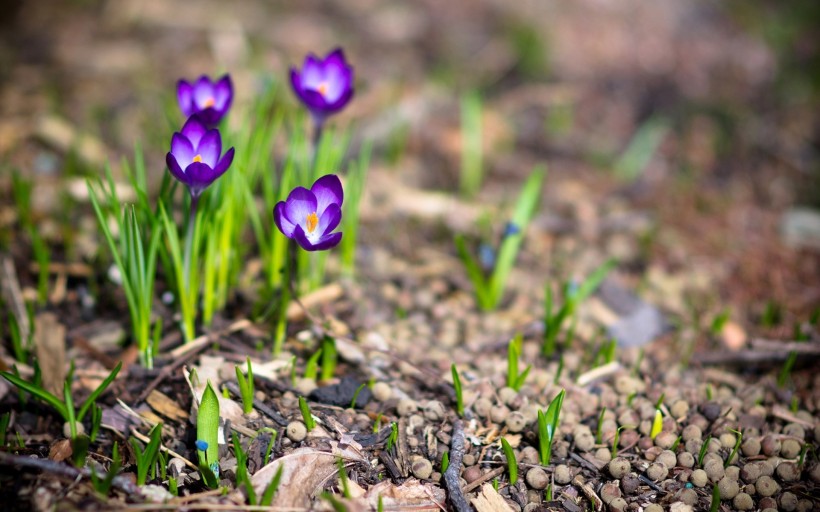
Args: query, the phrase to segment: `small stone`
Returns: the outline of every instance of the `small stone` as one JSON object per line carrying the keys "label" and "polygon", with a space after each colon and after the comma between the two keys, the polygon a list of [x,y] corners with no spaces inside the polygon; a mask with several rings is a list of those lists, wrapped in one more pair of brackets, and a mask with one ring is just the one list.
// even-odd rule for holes
{"label": "small stone", "polygon": [[609,510],[616,512],[622,512],[626,510],[628,505],[624,499],[619,497],[620,498],[616,498],[609,503]]}
{"label": "small stone", "polygon": [[800,499],[797,506],[797,512],[810,512],[814,511],[814,502],[809,499]]}
{"label": "small stone", "polygon": [[634,494],[641,486],[641,480],[637,475],[633,473],[629,473],[620,480],[622,489],[625,494],[630,495]]}
{"label": "small stone", "polygon": [[664,450],[664,451],[660,453],[656,459],[656,462],[662,463],[668,468],[674,468],[677,462],[677,458],[674,452],[668,450]]}
{"label": "small stone", "polygon": [[794,439],[784,439],[781,444],[780,456],[787,459],[792,459],[797,457],[802,449],[801,443]]}
{"label": "small stone", "polygon": [[318,387],[315,379],[307,378],[298,379],[294,388],[302,395],[307,396]]}
{"label": "small stone", "polygon": [[661,463],[655,462],[650,465],[646,470],[646,474],[649,479],[655,482],[660,481],[664,479],[668,476],[668,469],[665,465]]}
{"label": "small stone", "polygon": [[732,450],[737,440],[736,436],[732,433],[725,433],[720,435],[719,439],[723,448],[727,450]]}
{"label": "small stone", "polygon": [[408,398],[404,398],[399,401],[397,405],[397,414],[402,417],[407,417],[415,413],[418,409],[418,405],[416,401]]}
{"label": "small stone", "polygon": [[577,449],[582,452],[587,452],[593,449],[595,444],[595,438],[591,433],[583,432],[579,435],[574,437],[574,442]]}
{"label": "small stone", "polygon": [[537,449],[531,446],[526,446],[520,450],[521,463],[532,464],[540,464],[540,456]]}
{"label": "small stone", "polygon": [[616,482],[608,482],[601,487],[600,494],[601,499],[605,504],[609,504],[615,499],[621,497],[621,490]]}
{"label": "small stone", "polygon": [[761,442],[762,452],[769,457],[779,455],[781,447],[781,442],[776,438],[770,435],[766,435]]}
{"label": "small stone", "polygon": [[610,449],[604,448],[600,448],[595,451],[595,458],[599,460],[605,462],[609,462],[612,458],[612,454]]}
{"label": "small stone", "polygon": [[687,452],[682,452],[677,455],[677,465],[686,468],[690,468],[694,467],[695,462],[695,458],[691,453]]}
{"label": "small stone", "polygon": [[797,438],[801,440],[805,440],[805,431],[803,427],[799,424],[795,423],[788,423],[783,429],[782,434],[788,436]]}
{"label": "small stone", "polygon": [[718,487],[720,492],[721,500],[729,500],[734,498],[740,491],[739,485],[737,481],[725,477],[718,482]]}
{"label": "small stone", "polygon": [[490,414],[492,407],[492,403],[489,399],[485,398],[478,398],[474,403],[472,407],[474,412],[481,418],[488,418]]}
{"label": "small stone", "polygon": [[374,399],[380,402],[385,402],[389,400],[392,396],[392,389],[390,385],[384,382],[377,382],[373,385],[372,392]]}
{"label": "small stone", "polygon": [[630,462],[625,458],[621,457],[617,457],[609,462],[608,467],[609,473],[616,479],[620,479],[630,472],[631,468]]}
{"label": "small stone", "polygon": [[726,467],[724,471],[725,474],[725,478],[729,478],[735,480],[739,480],[740,468],[737,466],[731,465]]}
{"label": "small stone", "polygon": [[424,410],[424,417],[428,420],[432,422],[438,422],[445,418],[446,412],[445,405],[444,407],[443,403],[437,400],[431,400],[425,405]]}
{"label": "small stone", "polygon": [[519,395],[517,391],[512,388],[508,387],[502,387],[498,392],[498,397],[501,403],[510,406],[518,399]]}
{"label": "small stone", "polygon": [[527,425],[526,419],[522,413],[518,411],[514,411],[506,418],[505,423],[509,431],[513,433],[518,433],[523,431]]}
{"label": "small stone", "polygon": [[286,430],[286,434],[287,438],[294,442],[300,442],[304,440],[307,434],[307,429],[304,423],[300,421],[292,421],[287,425]]}
{"label": "small stone", "polygon": [[678,437],[675,433],[666,431],[661,431],[655,438],[655,445],[663,449],[667,450],[671,448],[677,441]]}
{"label": "small stone", "polygon": [[751,438],[743,441],[741,445],[741,451],[745,457],[752,457],[756,456],[760,453],[761,449],[761,444],[759,440],[755,438]]}
{"label": "small stone", "polygon": [[797,496],[793,492],[786,491],[781,494],[778,499],[780,509],[784,511],[789,512],[796,510],[798,506],[799,500]]}
{"label": "small stone", "polygon": [[564,465],[558,465],[555,469],[553,475],[554,479],[557,484],[564,485],[568,484],[571,480],[572,476],[568,466]]}
{"label": "small stone", "polygon": [[506,406],[503,405],[493,406],[490,412],[490,417],[491,421],[499,425],[504,423],[510,411]]}
{"label": "small stone", "polygon": [[689,479],[692,484],[696,487],[700,488],[705,487],[709,480],[708,476],[704,470],[700,469],[695,469],[691,474]]}
{"label": "small stone", "polygon": [[463,456],[462,462],[465,467],[469,467],[475,465],[476,461],[476,456],[470,453],[468,453]]}
{"label": "small stone", "polygon": [[[64,422],[63,427],[63,433],[64,437],[70,439],[72,434],[69,422]],[[75,424],[77,435],[81,435],[85,433],[84,425],[80,422],[75,422]]]}
{"label": "small stone", "polygon": [[682,432],[682,438],[685,442],[692,440],[698,440],[702,439],[702,430],[696,425],[689,424],[685,427]]}
{"label": "small stone", "polygon": [[780,488],[776,481],[769,476],[760,476],[755,483],[755,487],[758,494],[765,497],[770,497],[777,493]]}
{"label": "small stone", "polygon": [[716,420],[720,415],[721,411],[721,406],[717,402],[711,401],[713,402],[708,402],[701,407],[701,412],[708,422],[712,422]]}
{"label": "small stone", "polygon": [[698,501],[698,496],[697,492],[690,488],[683,488],[678,495],[678,500],[690,506],[695,506]]}
{"label": "small stone", "polygon": [[546,489],[550,481],[549,477],[541,467],[536,467],[530,468],[526,474],[526,482],[532,489],[541,490]]}
{"label": "small stone", "polygon": [[793,462],[783,462],[777,466],[776,471],[777,476],[784,482],[793,482],[799,480],[801,471],[797,464]]}
{"label": "small stone", "polygon": [[745,492],[741,492],[734,497],[733,501],[733,505],[735,509],[740,510],[752,510],[754,507],[754,502],[751,496]]}
{"label": "small stone", "polygon": [[463,471],[462,476],[468,484],[473,482],[480,478],[482,474],[481,468],[477,465],[474,465],[469,467]]}
{"label": "small stone", "polygon": [[693,507],[681,501],[677,501],[673,503],[669,507],[670,512],[693,512]]}
{"label": "small stone", "polygon": [[433,470],[432,462],[423,457],[417,457],[413,462],[411,467],[411,471],[415,477],[421,480],[429,479],[432,474]]}
{"label": "small stone", "polygon": [[649,504],[643,508],[644,512],[663,512],[663,508],[661,505],[654,503],[650,503],[652,504]]}
{"label": "small stone", "polygon": [[684,418],[688,414],[689,410],[689,404],[684,400],[677,400],[672,406],[670,410],[672,417],[677,419]]}
{"label": "small stone", "polygon": [[776,512],[777,508],[777,504],[775,499],[771,497],[763,497],[758,504],[758,508],[765,510],[770,508]]}
{"label": "small stone", "polygon": [[774,466],[772,462],[768,460],[758,462],[759,467],[761,476],[768,476],[770,477],[774,475]]}
{"label": "small stone", "polygon": [[722,462],[718,460],[712,459],[704,464],[704,468],[710,481],[715,483],[724,477],[725,473],[724,467]]}

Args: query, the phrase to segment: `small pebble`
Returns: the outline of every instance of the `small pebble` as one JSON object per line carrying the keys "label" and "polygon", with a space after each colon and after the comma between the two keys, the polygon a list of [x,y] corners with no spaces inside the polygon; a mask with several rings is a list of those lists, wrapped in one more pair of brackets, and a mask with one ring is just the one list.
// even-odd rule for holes
{"label": "small pebble", "polygon": [[300,442],[304,440],[307,434],[307,429],[304,423],[300,421],[292,421],[287,425],[286,430],[286,434],[287,438],[294,442]]}
{"label": "small pebble", "polygon": [[572,476],[568,466],[562,464],[555,467],[553,475],[556,484],[564,485],[568,484],[571,480]]}
{"label": "small pebble", "polygon": [[736,436],[732,433],[725,433],[720,435],[719,439],[723,448],[727,450],[732,450],[737,440]]}
{"label": "small pebble", "polygon": [[540,464],[540,456],[537,449],[531,446],[526,446],[520,451],[521,463],[534,464]]}
{"label": "small pebble", "polygon": [[662,463],[668,468],[674,468],[677,462],[677,458],[674,452],[668,450],[664,450],[664,451],[660,453],[656,459],[656,462]]}
{"label": "small pebble", "polygon": [[402,417],[406,417],[411,415],[415,413],[418,409],[418,405],[416,401],[408,398],[404,398],[399,401],[396,407],[397,409],[397,414]]}
{"label": "small pebble", "polygon": [[608,467],[609,473],[616,479],[620,479],[630,472],[631,468],[630,462],[625,458],[621,457],[617,457],[609,462]]}
{"label": "small pebble", "polygon": [[610,449],[606,448],[600,448],[595,451],[595,458],[601,461],[605,462],[609,462],[612,458],[612,454]]}
{"label": "small pebble", "polygon": [[490,417],[491,421],[495,423],[500,425],[504,423],[510,411],[506,406],[502,405],[498,405],[491,408]]}
{"label": "small pebble", "polygon": [[695,458],[691,453],[687,452],[682,452],[677,455],[677,465],[686,468],[690,468],[694,467],[695,462]]}
{"label": "small pebble", "polygon": [[417,457],[413,462],[411,467],[411,471],[416,478],[423,480],[430,478],[432,474],[433,470],[432,463],[424,457]]}
{"label": "small pebble", "polygon": [[734,497],[733,502],[733,506],[738,510],[752,510],[754,507],[754,502],[751,496],[745,492],[741,492]]}
{"label": "small pebble", "polygon": [[693,512],[693,507],[681,501],[676,501],[670,505],[669,512]]}
{"label": "small pebble", "polygon": [[376,382],[371,389],[374,399],[380,402],[385,402],[389,400],[392,396],[392,389],[390,385],[384,382]]}
{"label": "small pebble", "polygon": [[784,511],[789,512],[796,510],[798,506],[799,500],[797,496],[794,493],[786,491],[781,494],[778,499],[780,509]]}
{"label": "small pebble", "polygon": [[441,401],[435,400],[431,400],[425,405],[424,410],[424,417],[428,420],[432,422],[438,422],[442,420],[446,415],[446,411],[445,407]]}
{"label": "small pebble", "polygon": [[643,508],[644,512],[663,512],[663,507],[660,505],[655,503],[651,503]]}
{"label": "small pebble", "polygon": [[682,438],[685,442],[692,440],[698,440],[702,439],[702,432],[700,428],[696,425],[689,424],[685,427],[682,432]]}
{"label": "small pebble", "polygon": [[744,440],[741,446],[741,451],[745,457],[750,457],[757,456],[760,452],[761,448],[761,444],[759,440],[754,438]]}
{"label": "small pebble", "polygon": [[781,447],[781,442],[777,439],[772,436],[768,435],[763,438],[761,443],[762,453],[768,456],[774,456],[779,455]]}
{"label": "small pebble", "polygon": [[668,450],[676,443],[678,439],[678,435],[672,432],[666,431],[661,431],[655,438],[655,445],[663,449]]}
{"label": "small pebble", "polygon": [[724,467],[722,461],[712,459],[704,464],[704,469],[708,477],[711,482],[716,483],[725,476],[725,472]]}
{"label": "small pebble", "polygon": [[775,495],[779,489],[779,485],[769,476],[763,476],[759,477],[755,483],[755,488],[758,494],[765,497],[769,497]]}
{"label": "small pebble", "polygon": [[671,406],[670,412],[673,417],[678,419],[683,418],[686,416],[689,410],[689,403],[683,400],[678,400]]}
{"label": "small pebble", "polygon": [[701,407],[701,412],[708,422],[712,422],[716,420],[720,415],[721,411],[721,406],[717,402],[711,401],[713,402],[708,402]]}
{"label": "small pebble", "polygon": [[609,503],[609,510],[616,512],[622,512],[626,510],[628,505],[624,499],[619,497],[615,499]]}
{"label": "small pebble", "polygon": [[502,387],[498,392],[498,397],[501,403],[509,406],[513,404],[519,397],[519,393],[512,388],[508,387]]}
{"label": "small pebble", "polygon": [[621,480],[621,487],[624,493],[628,495],[632,495],[639,489],[641,485],[641,481],[637,475],[633,473],[631,473],[624,476]]}
{"label": "small pebble", "polygon": [[792,459],[797,457],[802,449],[801,443],[794,439],[786,439],[782,441],[781,447],[780,454],[783,458]]}
{"label": "small pebble", "polygon": [[772,509],[776,511],[777,507],[777,504],[775,499],[771,497],[763,497],[758,504],[758,508],[765,510],[766,509]]}
{"label": "small pebble", "polygon": [[777,466],[776,471],[777,476],[784,482],[793,482],[799,480],[801,471],[797,464],[793,462],[783,462]]}
{"label": "small pebble", "polygon": [[725,477],[718,482],[718,487],[720,491],[721,500],[729,500],[734,498],[740,492],[740,488],[737,480],[733,480],[728,478],[729,477]]}
{"label": "small pebble", "polygon": [[698,494],[694,489],[686,488],[681,490],[678,496],[679,501],[691,506],[695,506],[698,501]]}
{"label": "small pebble", "polygon": [[621,498],[621,490],[616,482],[608,482],[601,487],[600,493],[600,497],[602,501],[606,504],[610,504],[613,500],[617,498]]}
{"label": "small pebble", "polygon": [[476,459],[475,455],[468,453],[463,456],[462,462],[465,467],[469,467],[475,465],[476,461]]}
{"label": "small pebble", "polygon": [[726,467],[724,471],[725,475],[725,478],[729,478],[735,480],[739,480],[740,468],[737,466],[731,465]]}
{"label": "small pebble", "polygon": [[787,436],[794,437],[804,441],[805,438],[805,431],[803,427],[799,424],[795,423],[788,423],[783,429],[782,433]]}
{"label": "small pebble", "polygon": [[462,476],[468,484],[473,482],[480,478],[482,474],[481,468],[477,465],[474,465],[469,467],[463,471]]}
{"label": "small pebble", "polygon": [[814,502],[809,499],[800,499],[797,506],[797,512],[810,512],[814,511]]}
{"label": "small pebble", "polygon": [[[65,438],[71,438],[71,430],[69,422],[64,422],[63,427],[63,433]],[[76,430],[78,435],[85,434],[85,430],[84,425],[80,422],[75,422]]]}
{"label": "small pebble", "polygon": [[768,476],[770,477],[774,475],[774,466],[771,461],[765,460],[767,461],[762,461],[758,462],[759,469],[762,476]]}
{"label": "small pebble", "polygon": [[307,396],[318,387],[315,379],[307,378],[298,379],[294,388],[302,395]]}
{"label": "small pebble", "polygon": [[536,467],[529,469],[526,475],[526,482],[532,489],[541,490],[546,489],[550,480],[546,472],[540,467]]}
{"label": "small pebble", "polygon": [[662,463],[655,462],[650,465],[646,470],[646,474],[649,479],[655,482],[660,481],[664,479],[668,476],[668,468]]}
{"label": "small pebble", "polygon": [[489,399],[485,398],[480,398],[475,401],[472,407],[475,413],[481,418],[488,418],[490,414],[492,407],[492,403]]}
{"label": "small pebble", "polygon": [[689,481],[696,487],[700,488],[705,487],[708,482],[708,476],[704,470],[700,469],[696,469],[691,473]]}
{"label": "small pebble", "polygon": [[518,411],[514,411],[506,418],[505,423],[509,431],[513,433],[518,433],[523,431],[527,425],[526,419],[522,413]]}

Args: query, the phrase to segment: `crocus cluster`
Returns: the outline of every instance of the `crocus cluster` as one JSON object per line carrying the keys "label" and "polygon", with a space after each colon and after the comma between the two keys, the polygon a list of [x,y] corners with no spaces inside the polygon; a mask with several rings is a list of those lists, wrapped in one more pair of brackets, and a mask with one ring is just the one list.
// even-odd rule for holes
{"label": "crocus cluster", "polygon": [[337,48],[321,59],[311,53],[306,57],[301,71],[291,67],[291,84],[294,92],[300,100],[310,112],[316,124],[321,125],[327,117],[342,110],[351,99],[354,93],[353,84],[354,74],[353,69],[347,62],[341,49]]}
{"label": "crocus cluster", "polygon": [[273,211],[275,224],[285,236],[296,241],[305,251],[326,250],[337,246],[343,236],[341,232],[333,232],[340,223],[342,215],[343,190],[339,176],[328,174],[318,179],[309,189],[298,187],[291,191],[286,200],[276,204]]}

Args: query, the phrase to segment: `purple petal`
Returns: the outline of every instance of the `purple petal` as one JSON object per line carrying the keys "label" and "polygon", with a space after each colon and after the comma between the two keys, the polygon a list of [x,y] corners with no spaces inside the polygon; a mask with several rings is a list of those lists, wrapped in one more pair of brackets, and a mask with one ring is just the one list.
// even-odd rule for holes
{"label": "purple petal", "polygon": [[214,86],[210,79],[203,74],[197,81],[194,86],[194,103],[199,111],[213,105],[206,104],[210,100],[215,100]]}
{"label": "purple petal", "polygon": [[232,146],[219,161],[215,167],[215,171],[217,174],[217,176],[221,176],[230,166],[234,157],[235,150]]}
{"label": "purple petal", "polygon": [[322,250],[326,250],[334,247],[339,244],[342,237],[342,232],[338,232],[322,236],[313,246],[312,244],[312,249],[309,249],[315,251]]}
{"label": "purple petal", "polygon": [[207,130],[201,119],[198,116],[194,115],[189,117],[182,129],[180,133],[190,141],[193,147],[197,147]]}
{"label": "purple petal", "polygon": [[334,204],[341,206],[343,201],[344,194],[341,182],[338,176],[334,174],[329,174],[318,178],[311,188],[311,192],[315,195],[317,202],[317,207],[316,212],[321,217],[329,205]]}
{"label": "purple petal", "polygon": [[306,224],[307,219],[310,214],[316,212],[317,203],[315,195],[309,190],[302,187],[296,187],[289,195],[286,201],[286,206],[284,212],[286,218],[293,223],[301,226]]}
{"label": "purple petal", "polygon": [[339,111],[345,107],[347,103],[351,100],[354,92],[352,88],[348,88],[343,95],[334,102],[326,106],[326,110],[330,113],[334,113]]}
{"label": "purple petal", "polygon": [[295,240],[303,249],[307,251],[311,251],[315,250],[313,245],[308,239],[303,229],[300,225],[295,225],[291,238]]}
{"label": "purple petal", "polygon": [[186,117],[190,116],[194,113],[193,98],[193,86],[185,80],[179,80],[177,86],[177,96],[179,108]]}
{"label": "purple petal", "polygon": [[343,68],[347,68],[348,66],[344,53],[341,47],[337,47],[326,56],[324,60],[324,64],[327,70],[327,66],[337,66]]}
{"label": "purple petal", "polygon": [[186,166],[193,161],[195,155],[194,148],[189,139],[179,133],[174,133],[172,137],[171,146],[171,152],[177,161]]}
{"label": "purple petal", "polygon": [[308,54],[305,60],[301,73],[301,82],[304,88],[316,89],[325,79],[324,65],[314,54]]}
{"label": "purple petal", "polygon": [[316,230],[319,233],[324,236],[333,231],[340,223],[342,216],[342,212],[340,206],[337,204],[331,204],[320,217]]}
{"label": "purple petal", "polygon": [[219,131],[215,129],[211,129],[206,132],[195,149],[195,152],[201,156],[202,161],[214,169],[220,157],[222,148],[221,143],[221,139]]}
{"label": "purple petal", "polygon": [[177,180],[186,185],[189,185],[189,181],[187,177],[177,161],[173,154],[169,152],[166,156],[166,163],[170,172]]}
{"label": "purple petal", "polygon": [[297,225],[288,220],[284,213],[287,204],[283,201],[279,201],[274,207],[273,212],[274,221],[279,230],[288,238],[292,238],[294,229]]}
{"label": "purple petal", "polygon": [[223,115],[229,109],[232,102],[233,94],[233,88],[230,76],[226,74],[214,85],[214,97],[215,101],[214,108]]}
{"label": "purple petal", "polygon": [[301,95],[301,98],[306,107],[310,110],[320,113],[326,113],[328,104],[324,96],[316,90],[310,89],[304,89]]}
{"label": "purple petal", "polygon": [[185,173],[189,181],[189,186],[193,195],[197,196],[214,181],[219,177],[215,170],[206,164],[201,162],[194,162],[185,169]]}

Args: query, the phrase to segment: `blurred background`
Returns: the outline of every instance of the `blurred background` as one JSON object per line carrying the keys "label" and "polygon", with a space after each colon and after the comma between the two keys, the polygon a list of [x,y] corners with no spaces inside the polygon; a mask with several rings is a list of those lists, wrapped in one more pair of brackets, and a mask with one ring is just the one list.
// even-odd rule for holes
{"label": "blurred background", "polygon": [[[540,0],[301,1],[76,0],[27,2],[7,0],[0,14],[0,191],[4,204],[0,227],[8,233],[15,224],[9,189],[11,168],[35,180],[34,211],[40,219],[73,219],[75,179],[98,172],[107,160],[118,161],[141,140],[152,175],[162,175],[169,136],[182,120],[172,117],[177,79],[231,72],[239,107],[272,85],[288,89],[288,70],[311,52],[322,55],[341,45],[356,71],[356,98],[333,123],[353,126],[354,148],[365,139],[374,141],[373,183],[455,193],[460,163],[460,101],[466,94],[480,94],[483,101],[482,133],[487,180],[478,200],[509,197],[537,162],[550,165],[544,211],[538,222],[549,241],[539,247],[568,254],[589,248],[618,257],[638,274],[675,286],[701,282],[752,322],[774,309],[799,321],[820,304],[820,171],[818,106],[820,79],[819,3],[811,0],[784,3],[776,1],[584,0],[557,3]],[[413,240],[380,240],[376,229],[367,245],[387,244],[412,256]],[[55,229],[52,242],[65,248],[69,242]]]}

